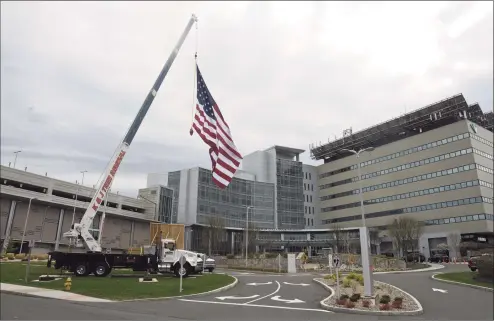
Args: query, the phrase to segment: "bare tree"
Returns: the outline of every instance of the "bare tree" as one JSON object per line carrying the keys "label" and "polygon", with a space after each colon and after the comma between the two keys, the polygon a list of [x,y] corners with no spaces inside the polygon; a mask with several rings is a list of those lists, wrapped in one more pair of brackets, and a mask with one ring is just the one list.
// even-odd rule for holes
{"label": "bare tree", "polygon": [[449,233],[448,236],[447,236],[450,249],[452,249],[453,256],[457,258],[460,257],[460,251],[461,237],[459,233]]}
{"label": "bare tree", "polygon": [[394,219],[392,223],[389,225],[388,230],[390,231],[390,235],[392,239],[397,252],[397,257],[399,257],[401,252],[404,248],[405,239],[405,235],[403,227],[402,227],[397,219]]}
{"label": "bare tree", "polygon": [[334,243],[335,247],[334,249],[334,253],[339,253],[341,249],[343,242],[344,235],[345,231],[343,231],[340,225],[336,223],[334,223],[331,225],[331,229],[333,233],[334,237]]}
{"label": "bare tree", "polygon": [[212,216],[208,216],[207,222],[208,228],[207,227],[208,238],[207,236],[208,244],[208,255],[211,256],[212,254],[212,247],[216,250],[226,250],[221,248],[221,244],[224,237],[226,233],[225,226],[225,221],[223,217],[216,216],[210,215]]}

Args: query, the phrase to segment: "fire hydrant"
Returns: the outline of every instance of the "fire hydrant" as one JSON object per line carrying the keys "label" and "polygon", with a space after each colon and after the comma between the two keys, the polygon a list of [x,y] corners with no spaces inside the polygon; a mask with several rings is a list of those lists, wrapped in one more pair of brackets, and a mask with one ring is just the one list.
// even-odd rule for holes
{"label": "fire hydrant", "polygon": [[65,282],[64,285],[66,291],[70,291],[72,283],[71,278],[72,277],[68,277]]}

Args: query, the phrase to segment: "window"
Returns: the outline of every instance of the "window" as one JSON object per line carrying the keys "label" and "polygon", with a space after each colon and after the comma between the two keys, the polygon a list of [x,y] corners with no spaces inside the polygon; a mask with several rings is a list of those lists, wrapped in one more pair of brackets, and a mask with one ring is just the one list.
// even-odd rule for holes
{"label": "window", "polygon": [[309,173],[309,180],[311,180],[311,173]]}
{"label": "window", "polygon": [[310,202],[313,202],[312,197],[312,195],[310,195]]}

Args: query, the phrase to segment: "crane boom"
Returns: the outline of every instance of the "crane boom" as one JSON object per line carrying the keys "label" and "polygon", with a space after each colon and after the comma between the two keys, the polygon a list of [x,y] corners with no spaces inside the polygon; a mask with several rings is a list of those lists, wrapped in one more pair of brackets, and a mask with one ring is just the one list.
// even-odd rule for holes
{"label": "crane boom", "polygon": [[64,233],[64,237],[78,241],[81,237],[90,251],[95,252],[101,252],[101,245],[94,239],[89,230],[100,206],[109,190],[115,178],[116,173],[126,153],[153,101],[162,83],[177,55],[189,32],[193,25],[197,20],[196,16],[193,14],[179,40],[162,69],[151,89],[148,93],[144,101],[133,122],[116,152],[112,157],[111,161],[108,166],[95,194],[79,223],[75,223],[68,232]]}

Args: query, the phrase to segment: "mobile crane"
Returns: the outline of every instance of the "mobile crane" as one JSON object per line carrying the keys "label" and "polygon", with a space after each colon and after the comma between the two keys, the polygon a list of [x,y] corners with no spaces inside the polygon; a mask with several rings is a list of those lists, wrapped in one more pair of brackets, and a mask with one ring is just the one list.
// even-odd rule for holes
{"label": "mobile crane", "polygon": [[[48,268],[55,261],[54,268],[64,268],[72,272],[77,276],[85,276],[93,273],[97,276],[107,276],[113,268],[127,268],[132,267],[134,271],[149,271],[154,272],[163,271],[172,272],[179,276],[186,276],[193,272],[202,261],[198,262],[197,255],[193,252],[175,249],[175,240],[160,238],[159,242],[147,247],[145,253],[139,255],[102,253],[101,245],[92,235],[89,230],[101,204],[105,199],[115,178],[117,171],[152,103],[163,81],[176,57],[190,30],[198,18],[193,14],[179,40],[145,99],[133,122],[108,165],[100,182],[97,190],[79,223],[74,223],[69,231],[62,234],[78,247],[86,247],[87,251],[83,253],[54,251],[49,253]],[[186,258],[186,263],[180,267],[179,260],[182,255]]]}

